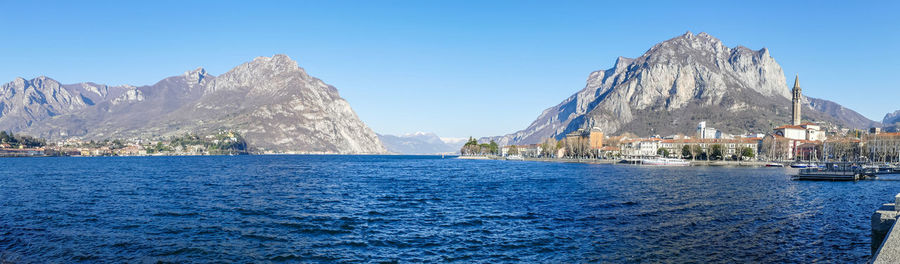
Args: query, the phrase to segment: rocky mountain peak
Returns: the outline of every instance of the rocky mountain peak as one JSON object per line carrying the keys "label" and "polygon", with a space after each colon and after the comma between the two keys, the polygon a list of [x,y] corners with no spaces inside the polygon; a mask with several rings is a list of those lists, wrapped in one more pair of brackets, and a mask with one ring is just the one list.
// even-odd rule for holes
{"label": "rocky mountain peak", "polygon": [[271,57],[259,57],[255,58],[252,62],[248,63],[254,67],[258,67],[265,68],[277,73],[283,72],[298,71],[302,71],[297,62],[286,55],[282,54],[276,54]]}
{"label": "rocky mountain peak", "polygon": [[617,69],[623,69],[630,65],[634,60],[633,58],[629,58],[621,56],[620,56],[616,59],[614,68]]}
{"label": "rocky mountain peak", "polygon": [[297,62],[285,55],[275,55],[271,57],[260,57],[240,65],[219,76],[212,76],[202,67],[163,79],[152,85],[137,87],[128,85],[110,86],[87,82],[64,85],[44,76],[29,80],[19,78],[12,82],[0,85],[0,129],[25,133],[50,139],[77,137],[86,139],[137,138],[149,139],[189,133],[206,134],[226,129],[241,133],[250,145],[262,151],[304,153],[386,153],[384,147],[374,132],[359,119],[346,100],[340,97],[335,88],[314,77],[307,75]]}
{"label": "rocky mountain peak", "polygon": [[51,78],[42,75],[35,78],[31,80],[25,80],[21,83],[26,85],[21,88],[27,88],[29,87],[43,91],[46,90],[52,91],[60,89],[61,85],[59,82]]}
{"label": "rocky mountain peak", "polygon": [[[790,92],[782,68],[769,54],[768,49],[754,50],[740,46],[729,48],[718,39],[706,33],[694,34],[686,33],[656,44],[635,60],[619,56],[613,67],[606,70],[592,72],[584,88],[557,105],[547,109],[524,130],[492,139],[502,144],[537,143],[546,138],[558,138],[579,128],[598,127],[610,134],[625,132],[656,134],[691,133],[698,120],[716,120],[716,127],[728,127],[732,133],[751,131],[764,132],[774,123],[784,122],[790,105]],[[871,122],[851,110],[843,110],[828,103],[806,104],[815,111],[804,111],[809,120],[832,121],[850,127],[857,127]]]}
{"label": "rocky mountain peak", "polygon": [[186,71],[184,74],[185,79],[187,80],[190,85],[201,83],[208,77],[208,75],[205,69],[201,67],[199,67],[194,70],[190,71]]}
{"label": "rocky mountain peak", "polygon": [[652,47],[648,53],[653,53],[654,51],[666,53],[675,51],[696,50],[714,51],[727,49],[727,47],[718,39],[704,32],[694,35],[689,31],[684,34],[679,36],[662,42]]}
{"label": "rocky mountain peak", "polygon": [[21,77],[17,77],[14,81],[11,82],[12,86],[15,87],[24,87],[27,82],[27,80]]}

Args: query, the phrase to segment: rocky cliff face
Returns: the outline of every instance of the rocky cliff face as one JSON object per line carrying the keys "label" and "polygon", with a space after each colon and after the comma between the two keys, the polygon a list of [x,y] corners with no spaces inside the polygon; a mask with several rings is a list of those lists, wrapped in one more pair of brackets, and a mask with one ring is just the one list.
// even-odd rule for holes
{"label": "rocky cliff face", "polygon": [[335,88],[309,75],[285,54],[271,57],[260,57],[239,66],[217,77],[200,68],[164,79],[153,85],[140,87],[128,86],[111,87],[93,83],[62,85],[44,76],[30,81],[18,80],[3,86],[0,102],[3,107],[0,116],[0,129],[20,131],[52,139],[75,137],[90,139],[117,138],[150,138],[187,133],[213,133],[220,130],[234,130],[243,134],[251,146],[264,150],[283,152],[322,153],[385,153],[386,151],[373,131],[360,121],[348,103],[340,96]]}
{"label": "rocky cliff face", "polygon": [[[679,133],[692,134],[698,122],[706,121],[712,126],[731,133],[756,132],[767,132],[777,125],[787,123],[790,116],[790,95],[782,69],[766,49],[753,50],[740,46],[733,48],[726,47],[721,41],[705,33],[695,35],[690,32],[655,45],[636,59],[619,57],[611,69],[590,73],[584,88],[558,105],[547,109],[525,129],[508,135],[492,138],[503,144],[537,143],[546,138],[557,138],[579,128],[599,127],[609,134],[628,131],[645,136],[657,134],[665,135]],[[853,128],[866,120],[848,121],[814,109],[809,98],[805,98],[804,120],[828,121]]]}

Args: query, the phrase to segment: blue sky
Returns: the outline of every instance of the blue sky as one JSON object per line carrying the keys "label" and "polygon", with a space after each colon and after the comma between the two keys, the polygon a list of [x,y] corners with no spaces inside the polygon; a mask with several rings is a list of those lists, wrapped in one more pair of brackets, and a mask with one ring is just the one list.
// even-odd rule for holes
{"label": "blue sky", "polygon": [[610,68],[617,56],[638,57],[654,44],[689,31],[710,33],[729,46],[743,45],[755,50],[766,46],[785,71],[789,83],[798,73],[806,95],[835,101],[879,122],[887,112],[900,109],[900,51],[900,1],[874,1],[857,4],[845,1],[746,2],[718,1],[607,2],[595,1],[250,1],[243,2],[117,1],[94,2],[2,1],[3,13],[0,19],[0,82],[45,75],[66,83],[89,81],[101,83],[144,85],[202,66],[215,76],[255,57],[286,53],[310,73],[335,86],[363,120],[378,133],[399,134],[425,130],[447,137],[488,136],[509,133],[526,127],[541,112],[583,88],[589,72]]}

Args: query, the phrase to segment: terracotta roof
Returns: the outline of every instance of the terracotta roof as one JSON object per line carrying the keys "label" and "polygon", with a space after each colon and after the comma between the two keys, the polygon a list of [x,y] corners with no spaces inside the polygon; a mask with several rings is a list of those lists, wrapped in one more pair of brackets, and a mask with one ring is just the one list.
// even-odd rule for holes
{"label": "terracotta roof", "polygon": [[861,142],[861,140],[856,138],[830,138],[825,141],[827,142],[832,142],[830,143],[839,142]]}
{"label": "terracotta roof", "polygon": [[762,139],[758,138],[736,138],[734,139],[677,139],[663,140],[662,143],[756,143]]}
{"label": "terracotta roof", "polygon": [[788,125],[785,125],[775,128],[775,130],[790,128],[791,129],[798,129],[802,130],[806,129],[800,126]]}
{"label": "terracotta roof", "polygon": [[628,142],[645,142],[654,141],[664,141],[664,140],[657,138],[637,138],[635,139],[629,139],[625,141]]}

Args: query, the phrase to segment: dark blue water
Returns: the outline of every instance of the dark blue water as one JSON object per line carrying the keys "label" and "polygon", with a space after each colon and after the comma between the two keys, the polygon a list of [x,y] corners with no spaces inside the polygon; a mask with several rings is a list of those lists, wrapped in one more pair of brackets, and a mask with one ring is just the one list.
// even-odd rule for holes
{"label": "dark blue water", "polygon": [[0,160],[0,260],[15,262],[345,262],[585,262],[865,262],[870,255],[870,214],[882,203],[889,202],[900,189],[900,181],[822,182],[790,182],[785,169],[696,167],[684,168],[652,168],[628,166],[442,159],[430,157],[360,156],[238,156],[228,157],[20,158]]}

